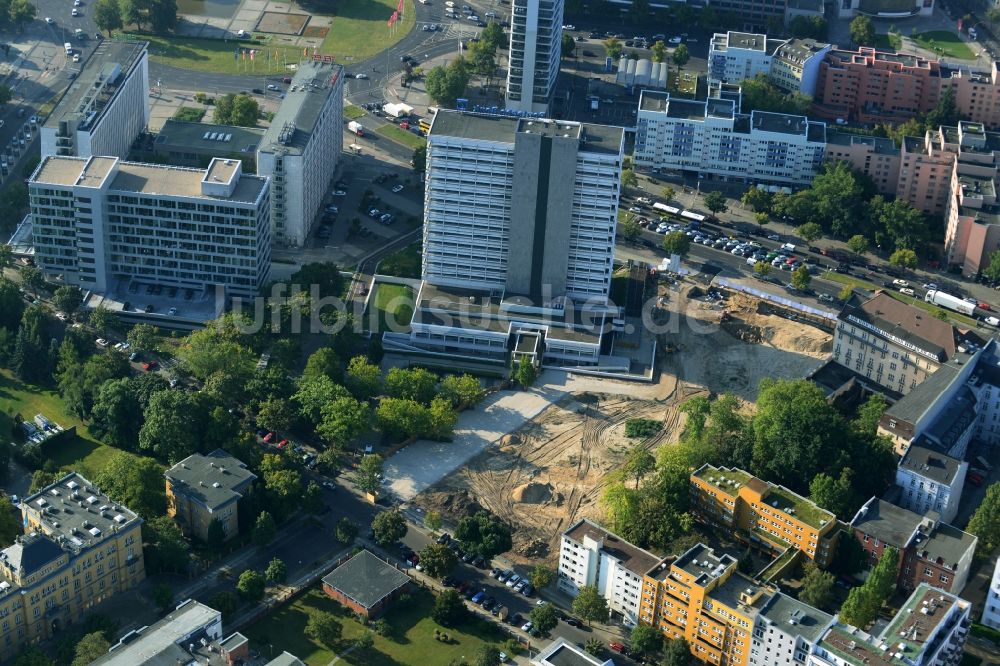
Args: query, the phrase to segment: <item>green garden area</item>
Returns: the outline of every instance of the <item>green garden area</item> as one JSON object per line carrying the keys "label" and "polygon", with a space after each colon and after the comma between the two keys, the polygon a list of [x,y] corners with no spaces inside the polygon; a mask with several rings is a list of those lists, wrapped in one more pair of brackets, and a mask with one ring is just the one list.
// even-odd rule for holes
{"label": "green garden area", "polygon": [[[415,294],[412,288],[406,285],[383,283],[376,283],[374,287],[375,291],[370,300],[369,311],[366,315],[366,323],[369,327],[374,323],[377,327],[378,332],[392,331],[397,332],[408,331],[414,308]],[[377,317],[373,323],[371,306],[375,308],[374,312]]]}
{"label": "green garden area", "polygon": [[937,30],[913,34],[911,38],[921,47],[932,51],[941,56],[958,59],[971,60],[975,58],[975,54],[961,38],[958,34],[950,31]]}
{"label": "green garden area", "polygon": [[[444,629],[430,618],[434,600],[430,593],[422,589],[414,591],[409,600],[401,600],[384,617],[389,628],[387,636],[374,635],[374,643],[371,649],[357,649],[343,654],[366,629],[349,612],[318,589],[314,587],[295,601],[252,625],[244,632],[254,645],[259,646],[264,656],[270,658],[286,650],[311,666],[327,666],[339,653],[341,662],[351,665],[372,666],[388,664],[422,666],[447,663],[457,658],[471,659],[481,644],[490,643],[499,647],[507,637],[488,622],[470,618],[458,627]],[[306,635],[306,626],[311,615],[323,612],[333,614],[340,623],[340,639],[333,645],[325,645]],[[435,639],[435,628],[449,633],[450,641],[446,643]]]}
{"label": "green garden area", "polygon": [[[304,57],[306,47],[246,40],[220,40],[173,36],[167,37],[144,33],[127,33],[132,38],[149,41],[151,60],[184,69],[197,71],[255,75],[286,73]],[[348,63],[364,60],[397,43],[412,29],[415,23],[415,14],[412,0],[406,0],[406,14],[391,30],[385,23],[396,7],[395,0],[342,0],[336,4],[336,13],[319,49],[320,54],[334,56],[337,62]],[[259,54],[252,60],[233,56],[236,48],[260,49],[264,55]],[[325,7],[306,8],[316,15],[328,15]],[[308,47],[308,54],[312,55],[312,48]]]}
{"label": "green garden area", "polygon": [[401,128],[393,124],[388,124],[377,127],[375,132],[389,139],[412,149],[416,149],[426,145],[426,139],[417,135],[410,131]]}
{"label": "green garden area", "polygon": [[415,279],[420,279],[422,262],[421,251],[421,244],[417,242],[386,257],[379,264],[377,270],[378,274]]}

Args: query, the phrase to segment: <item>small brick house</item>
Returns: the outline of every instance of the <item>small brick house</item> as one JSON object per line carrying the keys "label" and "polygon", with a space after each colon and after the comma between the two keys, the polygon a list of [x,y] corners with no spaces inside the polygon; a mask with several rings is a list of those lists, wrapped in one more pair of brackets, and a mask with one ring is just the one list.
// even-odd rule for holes
{"label": "small brick house", "polygon": [[391,606],[392,602],[409,589],[411,582],[410,577],[392,565],[366,550],[362,550],[322,578],[324,592],[333,599],[352,611],[368,618],[378,617]]}

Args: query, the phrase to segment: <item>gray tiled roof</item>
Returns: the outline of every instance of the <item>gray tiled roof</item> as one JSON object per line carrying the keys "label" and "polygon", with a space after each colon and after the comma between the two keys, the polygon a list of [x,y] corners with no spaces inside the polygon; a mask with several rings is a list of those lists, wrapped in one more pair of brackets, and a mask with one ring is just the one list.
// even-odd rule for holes
{"label": "gray tiled roof", "polygon": [[899,468],[915,473],[939,483],[950,485],[958,472],[961,462],[953,457],[934,449],[928,448],[919,444],[912,444],[899,462]]}
{"label": "gray tiled roof", "polygon": [[779,626],[782,632],[789,635],[798,636],[811,643],[815,642],[832,620],[831,615],[782,593],[776,593],[760,612],[760,616]]}
{"label": "gray tiled roof", "polygon": [[63,550],[52,539],[36,532],[23,537],[17,542],[0,551],[0,561],[11,569],[15,573],[23,569],[22,575],[27,576],[42,568],[62,556]]}
{"label": "gray tiled roof", "polygon": [[373,608],[379,601],[410,582],[410,577],[367,550],[363,550],[322,578],[323,583],[337,590],[366,608]]}
{"label": "gray tiled roof", "polygon": [[257,477],[246,468],[245,464],[222,449],[217,449],[205,455],[194,454],[178,463],[164,473],[171,484],[171,488],[174,493],[187,497],[213,510],[240,498],[247,485]]}
{"label": "gray tiled roof", "polygon": [[909,540],[922,521],[922,516],[892,503],[873,497],[857,514],[851,524],[855,528],[878,539],[883,542],[898,548],[906,546]]}

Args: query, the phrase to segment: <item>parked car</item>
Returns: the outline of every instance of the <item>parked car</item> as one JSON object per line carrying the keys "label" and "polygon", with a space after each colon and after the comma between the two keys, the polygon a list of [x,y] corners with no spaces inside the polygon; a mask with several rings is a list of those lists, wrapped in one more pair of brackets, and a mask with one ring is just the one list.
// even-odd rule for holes
{"label": "parked car", "polygon": [[392,191],[393,193],[397,193],[401,192],[404,188],[405,187],[401,184],[397,184],[393,186]]}
{"label": "parked car", "polygon": [[533,629],[534,625],[531,621],[527,621],[529,622],[525,622],[521,627],[521,630],[525,632],[529,632]]}
{"label": "parked car", "polygon": [[102,338],[98,338],[95,343],[99,346],[103,347],[107,347],[109,343],[106,339]]}
{"label": "parked car", "polygon": [[486,596],[484,591],[480,591],[475,594],[471,597],[471,601],[476,604],[478,604],[482,602]]}
{"label": "parked car", "polygon": [[609,645],[610,648],[615,651],[621,653],[625,650],[625,646],[619,642],[610,642]]}
{"label": "parked car", "polygon": [[518,574],[513,574],[505,583],[506,586],[511,588],[515,586],[521,578]]}
{"label": "parked car", "polygon": [[448,533],[443,533],[436,538],[436,543],[441,544],[445,544],[449,542],[451,537]]}
{"label": "parked car", "polygon": [[158,366],[158,362],[154,359],[143,363],[142,366],[144,370],[149,371],[155,370]]}
{"label": "parked car", "polygon": [[916,295],[913,289],[907,287],[903,287],[898,289],[901,294],[907,295],[912,297]]}
{"label": "parked car", "polygon": [[513,570],[507,570],[502,572],[496,577],[499,582],[504,582],[513,575]]}

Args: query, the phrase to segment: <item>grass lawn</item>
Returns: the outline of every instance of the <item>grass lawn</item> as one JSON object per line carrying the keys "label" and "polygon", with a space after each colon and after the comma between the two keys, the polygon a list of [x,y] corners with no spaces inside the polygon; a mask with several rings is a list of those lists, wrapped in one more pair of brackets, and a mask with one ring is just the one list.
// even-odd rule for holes
{"label": "grass lawn", "polygon": [[859,287],[871,291],[882,289],[896,299],[924,310],[934,315],[940,312],[947,314],[949,319],[974,328],[978,324],[975,319],[959,313],[946,310],[926,302],[922,299],[908,296],[895,291],[886,289],[874,283],[832,271],[828,271],[822,275],[825,279],[854,287]]}
{"label": "grass lawn", "polygon": [[[320,48],[321,53],[335,56],[339,62],[363,60],[397,43],[412,30],[415,24],[414,0],[404,0],[404,15],[392,29],[392,36],[386,22],[396,9],[397,0],[340,0],[332,5],[336,10],[331,27]],[[312,13],[327,14],[326,7],[331,6],[324,3],[323,8],[317,7],[311,9]]]}
{"label": "grass lawn", "polygon": [[172,119],[189,122],[201,122],[206,112],[205,109],[190,107],[180,107],[174,115]]}
{"label": "grass lawn", "polygon": [[[184,69],[206,72],[217,72],[231,74],[261,75],[287,72],[282,62],[290,64],[298,63],[302,55],[302,49],[298,47],[266,47],[271,54],[270,61],[258,55],[252,63],[249,59],[234,59],[234,50],[239,47],[248,48],[265,48],[264,46],[242,41],[241,42],[181,37],[166,37],[142,33],[135,36],[150,43],[149,52],[151,60]],[[273,58],[276,51],[277,59]]]}
{"label": "grass lawn", "polygon": [[64,427],[77,426],[77,437],[52,454],[53,461],[62,469],[78,471],[89,478],[96,476],[116,450],[95,440],[81,421],[68,413],[60,396],[54,391],[24,384],[6,369],[0,369],[0,432],[9,433],[11,426],[10,415],[20,413],[25,420],[31,420],[37,414],[42,414]]}
{"label": "grass lawn", "polygon": [[416,279],[420,279],[422,262],[421,253],[421,243],[417,242],[384,258],[378,265],[377,272],[383,275]]}
{"label": "grass lawn", "polygon": [[350,120],[355,120],[364,116],[366,112],[361,108],[355,105],[347,104],[344,108],[344,117]]}
{"label": "grass lawn", "polygon": [[[378,332],[393,331],[408,331],[413,312],[415,296],[413,289],[406,285],[376,283],[376,292],[372,298],[377,314],[377,322]],[[366,322],[371,326],[371,321],[366,318]]]}
{"label": "grass lawn", "polygon": [[874,45],[876,49],[890,51],[897,51],[901,49],[902,43],[901,37],[897,34],[893,33],[888,33],[884,34],[876,34],[875,44]]}
{"label": "grass lawn", "polygon": [[938,30],[912,34],[912,39],[923,48],[933,51],[940,55],[963,60],[973,60],[976,56],[956,32]]}
{"label": "grass lawn", "polygon": [[426,145],[426,139],[415,134],[407,130],[404,130],[395,125],[388,124],[378,127],[375,131],[379,134],[395,142],[400,143],[410,148],[415,149]]}
{"label": "grass lawn", "polygon": [[[450,629],[439,627],[430,617],[434,597],[426,590],[415,590],[408,601],[400,602],[384,616],[391,629],[388,637],[375,635],[373,649],[364,652],[354,651],[340,658],[345,664],[360,666],[392,665],[405,666],[426,666],[449,663],[453,659],[463,657],[470,658],[483,643],[491,643],[499,647],[505,639],[505,635],[487,621],[471,620],[467,625]],[[327,597],[320,589],[314,588],[289,605],[253,624],[244,633],[266,658],[286,650],[295,655],[310,666],[327,666],[338,653],[342,654],[365,629],[338,604]],[[311,614],[328,611],[336,616],[341,626],[341,640],[331,648],[314,641],[306,635],[304,630]],[[442,629],[450,635],[451,641],[447,644],[434,639],[434,629]]]}

